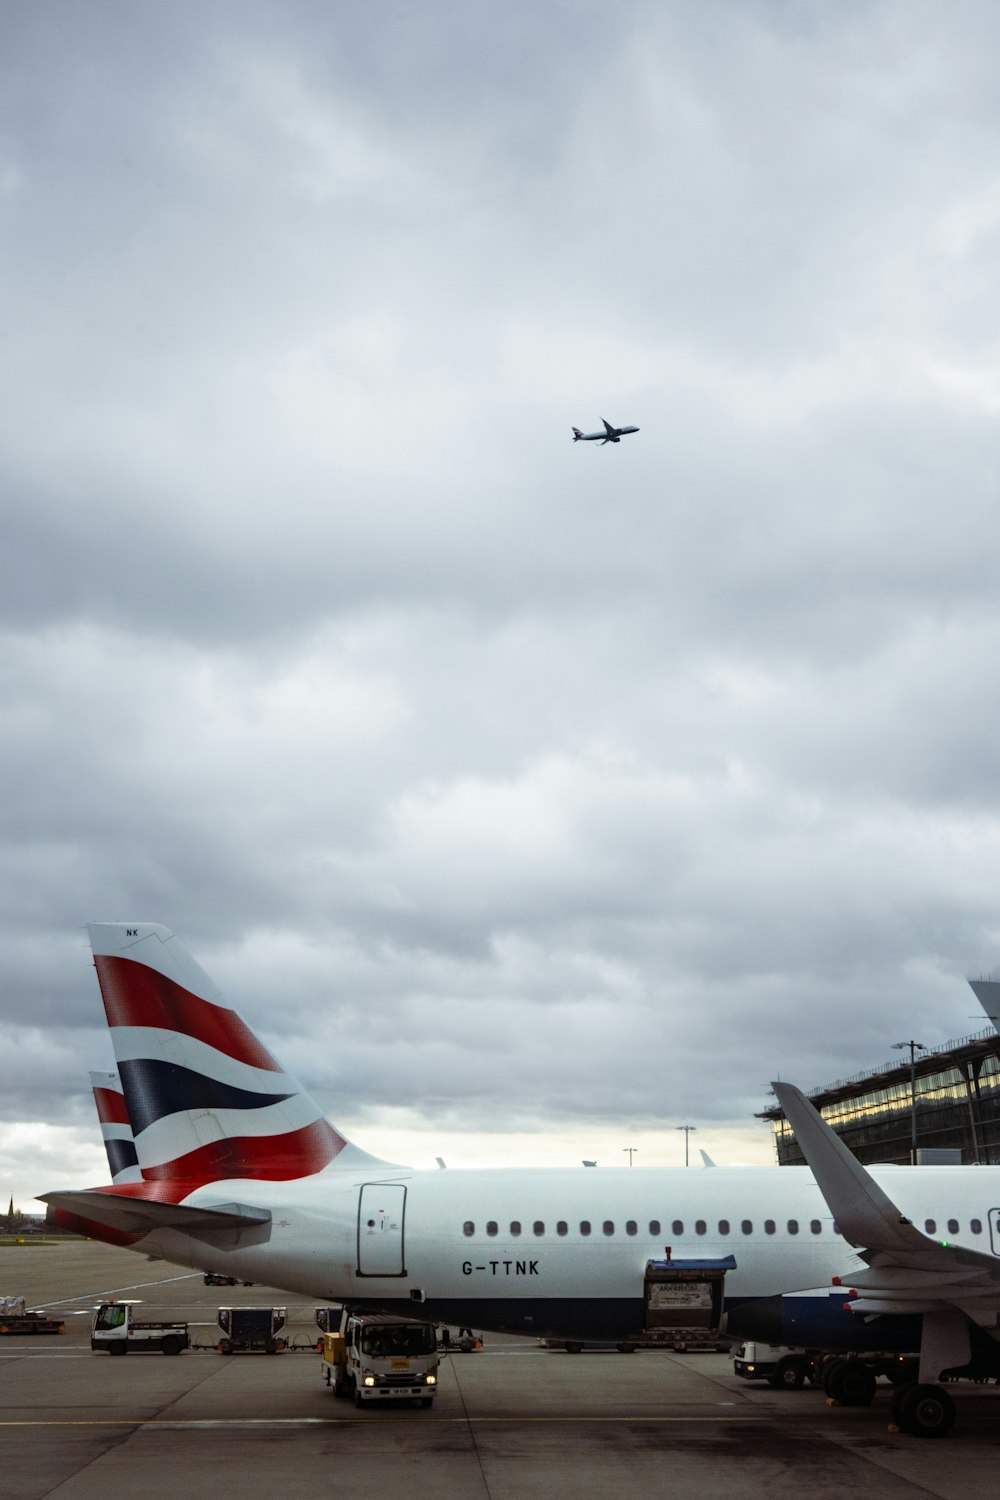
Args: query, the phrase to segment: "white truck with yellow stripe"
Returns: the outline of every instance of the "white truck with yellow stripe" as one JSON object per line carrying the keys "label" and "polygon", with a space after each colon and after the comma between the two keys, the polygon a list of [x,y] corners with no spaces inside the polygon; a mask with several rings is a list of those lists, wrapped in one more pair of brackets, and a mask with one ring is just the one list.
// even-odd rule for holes
{"label": "white truck with yellow stripe", "polygon": [[429,1323],[388,1314],[351,1313],[345,1310],[339,1332],[324,1332],[322,1340],[322,1369],[327,1384],[332,1385],[336,1396],[352,1399],[359,1408],[367,1402],[391,1399],[418,1401],[424,1408],[430,1408],[436,1391],[439,1360],[435,1327]]}

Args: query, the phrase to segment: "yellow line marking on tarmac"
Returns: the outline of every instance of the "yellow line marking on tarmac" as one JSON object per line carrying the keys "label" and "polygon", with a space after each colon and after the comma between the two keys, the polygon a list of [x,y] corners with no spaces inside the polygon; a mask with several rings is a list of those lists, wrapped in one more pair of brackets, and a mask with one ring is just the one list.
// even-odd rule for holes
{"label": "yellow line marking on tarmac", "polygon": [[[184,1419],[133,1418],[113,1419],[34,1419],[0,1421],[0,1429],[19,1427],[82,1427],[153,1426],[175,1429],[282,1426],[336,1425],[365,1425],[371,1418],[298,1418]],[[512,1423],[551,1424],[561,1423],[604,1424],[707,1422],[727,1421],[756,1422],[764,1420],[763,1415],[735,1415],[728,1412],[717,1416],[659,1416],[653,1415],[611,1416],[544,1416],[514,1415],[424,1418],[423,1424],[429,1421],[434,1425],[460,1425]],[[400,1416],[379,1418],[381,1425],[409,1420]]]}

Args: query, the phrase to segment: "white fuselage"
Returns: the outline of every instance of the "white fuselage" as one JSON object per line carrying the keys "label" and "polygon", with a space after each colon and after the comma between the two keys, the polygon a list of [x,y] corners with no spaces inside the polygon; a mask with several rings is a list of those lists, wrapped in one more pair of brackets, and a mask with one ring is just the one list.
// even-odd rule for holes
{"label": "white fuselage", "polygon": [[[726,1305],[830,1285],[833,1275],[849,1280],[861,1259],[839,1234],[811,1173],[806,1168],[425,1171],[375,1167],[337,1168],[294,1182],[235,1181],[201,1188],[184,1201],[201,1206],[236,1202],[270,1209],[272,1220],[267,1242],[222,1249],[174,1231],[158,1231],[135,1246],[194,1267],[217,1269],[324,1301],[345,1301],[393,1311],[406,1307],[434,1319],[512,1331],[614,1338],[640,1327],[646,1262],[661,1258],[735,1259],[725,1281]],[[1000,1258],[1000,1168],[873,1168],[873,1175],[919,1228]]]}
{"label": "white fuselage", "polygon": [[610,432],[606,430],[592,433],[578,433],[577,440],[582,441],[619,442],[621,436],[638,432],[639,428],[635,426],[626,426],[620,429],[612,429]]}

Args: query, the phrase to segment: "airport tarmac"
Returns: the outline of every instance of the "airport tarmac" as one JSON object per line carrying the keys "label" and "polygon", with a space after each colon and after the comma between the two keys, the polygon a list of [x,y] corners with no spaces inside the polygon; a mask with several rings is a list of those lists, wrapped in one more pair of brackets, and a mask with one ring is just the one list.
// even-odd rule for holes
{"label": "airport tarmac", "polygon": [[994,1491],[1000,1447],[1000,1387],[955,1386],[959,1415],[955,1433],[945,1440],[922,1440],[888,1432],[888,1386],[870,1408],[829,1408],[818,1391],[782,1392],[737,1380],[725,1355],[546,1351],[529,1339],[487,1335],[482,1351],[444,1358],[438,1397],[431,1411],[392,1406],[360,1410],[332,1398],[314,1351],[223,1357],[213,1352],[187,1352],[175,1358],[137,1352],[118,1360],[89,1351],[89,1309],[108,1294],[142,1300],[145,1315],[189,1319],[195,1341],[212,1342],[220,1304],[286,1304],[291,1340],[305,1346],[314,1340],[313,1304],[264,1287],[206,1287],[199,1275],[92,1242],[66,1242],[0,1248],[0,1291],[64,1313],[67,1333],[58,1337],[0,1338],[0,1497],[4,1500],[106,1500],[106,1496],[165,1500],[226,1500],[272,1494],[286,1500],[329,1493],[390,1494],[421,1500],[607,1500],[608,1495],[733,1500],[822,1500],[843,1495],[978,1500]]}

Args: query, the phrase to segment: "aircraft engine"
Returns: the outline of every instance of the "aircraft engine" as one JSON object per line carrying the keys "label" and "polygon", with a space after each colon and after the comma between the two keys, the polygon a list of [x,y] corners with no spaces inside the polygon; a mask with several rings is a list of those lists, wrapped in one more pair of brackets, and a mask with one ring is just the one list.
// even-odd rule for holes
{"label": "aircraft engine", "polygon": [[919,1314],[863,1316],[850,1311],[850,1289],[824,1287],[741,1303],[727,1313],[725,1332],[731,1337],[778,1345],[850,1352],[885,1351],[911,1351],[920,1347],[922,1319]]}

